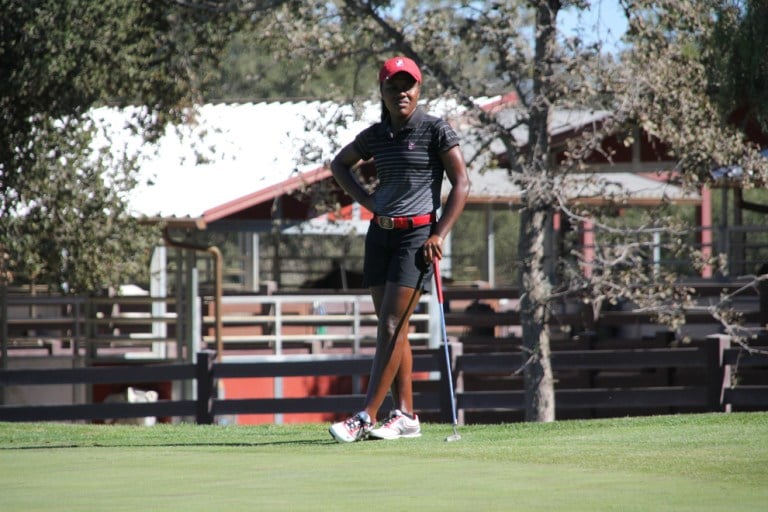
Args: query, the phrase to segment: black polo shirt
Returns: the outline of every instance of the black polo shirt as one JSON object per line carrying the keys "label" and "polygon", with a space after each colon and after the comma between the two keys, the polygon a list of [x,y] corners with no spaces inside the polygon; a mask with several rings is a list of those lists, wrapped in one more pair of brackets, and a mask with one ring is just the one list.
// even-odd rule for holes
{"label": "black polo shirt", "polygon": [[440,159],[440,154],[459,144],[458,136],[447,122],[439,118],[427,114],[418,106],[406,125],[394,132],[389,122],[379,122],[362,131],[355,139],[354,146],[364,160],[373,159],[377,174],[378,184],[373,196],[376,214],[390,216],[411,216],[430,212],[440,208],[440,197],[444,168]]}

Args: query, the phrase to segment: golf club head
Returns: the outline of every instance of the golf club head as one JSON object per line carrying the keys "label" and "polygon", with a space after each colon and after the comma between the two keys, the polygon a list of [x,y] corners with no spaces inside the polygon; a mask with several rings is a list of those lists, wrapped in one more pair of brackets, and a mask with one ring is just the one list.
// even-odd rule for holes
{"label": "golf club head", "polygon": [[451,442],[458,441],[462,438],[461,437],[458,433],[454,424],[453,427],[453,434],[447,437],[446,436],[445,442]]}

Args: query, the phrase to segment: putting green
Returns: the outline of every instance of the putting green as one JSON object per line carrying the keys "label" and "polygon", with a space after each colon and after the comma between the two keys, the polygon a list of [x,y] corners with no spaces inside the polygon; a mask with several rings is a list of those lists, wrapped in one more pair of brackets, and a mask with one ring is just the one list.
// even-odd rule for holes
{"label": "putting green", "polygon": [[708,415],[579,422],[461,427],[462,440],[453,444],[442,441],[451,429],[444,425],[426,425],[423,438],[392,441],[369,441],[347,445],[332,443],[321,425],[242,427],[161,426],[157,428],[27,425],[35,433],[25,434],[21,425],[0,424],[0,507],[1,511],[69,510],[73,511],[350,510],[489,511],[493,510],[560,511],[763,511],[768,501],[768,414],[748,415]]}

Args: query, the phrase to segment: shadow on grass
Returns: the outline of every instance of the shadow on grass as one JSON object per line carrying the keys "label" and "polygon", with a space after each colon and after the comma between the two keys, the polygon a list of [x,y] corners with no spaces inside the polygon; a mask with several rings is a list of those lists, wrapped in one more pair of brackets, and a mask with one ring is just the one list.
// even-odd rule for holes
{"label": "shadow on grass", "polygon": [[220,447],[239,448],[252,447],[285,446],[295,445],[300,446],[312,446],[337,445],[338,443],[331,439],[309,439],[305,440],[250,442],[208,442],[202,443],[198,442],[184,443],[147,443],[125,444],[92,443],[76,444],[27,445],[19,446],[0,446],[0,451],[65,449],[90,448],[150,448],[167,447],[172,448],[195,447]]}

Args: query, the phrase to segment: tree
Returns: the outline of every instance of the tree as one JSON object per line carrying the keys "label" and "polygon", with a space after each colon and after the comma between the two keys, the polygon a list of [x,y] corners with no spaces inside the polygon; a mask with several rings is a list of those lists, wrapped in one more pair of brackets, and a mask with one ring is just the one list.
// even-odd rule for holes
{"label": "tree", "polygon": [[210,1],[203,6],[183,6],[185,2],[116,0],[0,0],[0,159],[0,251],[3,263],[0,285],[17,275],[38,283],[50,284],[72,292],[86,292],[119,282],[141,265],[152,242],[150,235],[127,210],[125,195],[136,184],[136,162],[119,148],[99,152],[94,143],[98,133],[91,117],[93,107],[109,104],[119,106],[145,106],[134,109],[133,128],[143,134],[148,144],[158,139],[168,123],[178,123],[189,117],[201,91],[215,76],[219,56],[238,20],[231,11],[234,2]]}
{"label": "tree", "polygon": [[[374,76],[377,70],[369,58],[360,60],[357,54],[341,55],[325,69],[313,70],[314,62],[302,62],[301,58],[291,54],[294,48],[286,47],[286,41],[279,37],[265,36],[258,25],[252,25],[238,32],[227,47],[224,59],[221,64],[222,73],[220,82],[205,90],[206,97],[212,100],[235,101],[261,99],[273,99],[324,98],[344,96],[355,97],[369,94],[370,84],[364,77]],[[311,80],[306,78],[307,68],[311,70]],[[290,66],[275,63],[291,61]]]}
{"label": "tree", "polygon": [[[462,121],[471,165],[492,165],[502,160],[509,162],[511,178],[525,191],[521,213],[519,248],[523,343],[530,357],[524,366],[526,382],[526,419],[549,422],[554,419],[554,390],[549,353],[551,310],[558,301],[568,296],[580,299],[598,311],[603,303],[629,300],[673,324],[690,301],[690,291],[678,284],[673,269],[649,273],[642,254],[652,248],[652,233],[671,233],[667,249],[694,259],[695,251],[679,241],[680,226],[666,223],[667,216],[645,216],[631,229],[563,194],[584,169],[587,158],[599,153],[609,162],[612,154],[600,144],[610,134],[631,145],[638,127],[667,144],[681,185],[697,187],[710,183],[712,167],[740,162],[755,181],[765,180],[766,167],[756,150],[735,127],[728,126],[708,91],[707,63],[715,62],[711,36],[725,1],[621,1],[630,24],[625,52],[618,57],[602,53],[600,44],[586,44],[578,38],[564,38],[557,30],[557,18],[563,7],[584,8],[588,2],[549,0],[474,2],[397,2],[366,0],[343,0],[280,11],[261,21],[271,34],[286,34],[292,51],[317,68],[336,61],[341,54],[354,54],[377,61],[398,52],[414,59],[424,68],[426,95],[455,100],[462,108]],[[548,252],[551,220],[555,212],[575,220],[592,219],[609,234],[614,244],[600,248],[594,261],[570,260]],[[569,141],[562,161],[552,161],[549,150],[551,113],[554,109],[605,113],[598,126]],[[480,110],[472,98],[502,91],[516,91],[520,103],[514,110],[501,113]],[[500,141],[506,149],[505,154],[489,154],[490,140]],[[622,193],[610,194],[620,206]],[[480,74],[475,63],[482,63]]]}
{"label": "tree", "polygon": [[[667,143],[682,185],[697,187],[710,183],[712,167],[738,164],[747,171],[744,183],[765,183],[766,163],[741,132],[725,123],[723,102],[718,104],[707,86],[717,75],[719,84],[729,83],[713,71],[717,48],[712,42],[733,33],[728,24],[715,25],[728,17],[723,1],[621,0],[630,23],[627,50],[619,57],[603,54],[600,47],[558,34],[557,19],[564,6],[584,8],[585,1],[546,0],[477,2],[358,0],[323,2],[271,1],[152,2],[5,2],[3,8],[0,89],[3,124],[0,135],[1,218],[15,229],[0,232],[0,245],[12,256],[34,253],[40,240],[56,240],[24,265],[11,257],[10,266],[37,272],[37,276],[78,289],[95,283],[76,283],[72,255],[110,253],[109,259],[95,259],[89,265],[114,270],[121,244],[89,245],[93,239],[81,227],[113,226],[125,215],[120,193],[132,186],[131,160],[116,162],[108,182],[98,180],[105,161],[89,166],[90,129],[89,108],[110,100],[147,106],[134,121],[151,142],[168,122],[183,120],[202,88],[216,79],[216,61],[230,33],[247,19],[250,31],[277,61],[288,60],[297,67],[290,75],[301,81],[358,62],[355,80],[365,81],[365,70],[396,52],[419,61],[425,73],[426,94],[459,105],[470,166],[508,165],[511,179],[523,189],[519,244],[523,344],[529,356],[525,365],[527,420],[554,420],[554,392],[549,349],[552,310],[565,297],[577,298],[599,309],[603,303],[626,299],[674,324],[675,314],[689,303],[689,292],[677,284],[674,271],[647,272],[642,253],[653,246],[647,235],[675,230],[661,217],[640,218],[631,231],[607,214],[579,203],[568,191],[597,181],[582,176],[588,158],[600,153],[609,162],[612,154],[601,143],[609,134],[631,145],[637,128]],[[561,258],[548,250],[553,215],[592,220],[610,234],[613,244],[600,246],[595,260]],[[550,157],[551,115],[554,111],[601,112],[600,123],[569,141],[559,161]],[[513,109],[492,112],[477,107],[475,97],[513,91],[520,101]],[[73,192],[56,179],[67,172],[83,182],[83,191]],[[691,256],[694,252],[671,236],[668,250]],[[327,95],[345,96],[358,87],[327,87]],[[51,238],[53,225],[76,226],[74,230]],[[620,204],[623,194],[602,190],[602,194]],[[117,240],[117,232],[106,232],[99,240]],[[501,142],[503,153],[493,151],[492,141]],[[50,224],[51,212],[58,212],[59,222]],[[104,219],[88,226],[84,219]]]}
{"label": "tree", "polygon": [[734,2],[724,2],[718,8],[714,26],[707,45],[716,50],[708,54],[708,58],[705,62],[710,92],[721,111],[721,115],[740,130],[764,145],[768,144],[768,57],[764,50],[768,44],[768,4],[758,0],[743,0]]}

